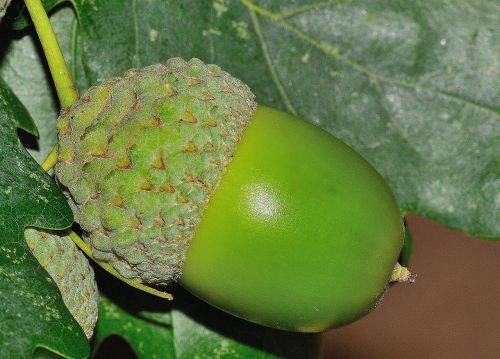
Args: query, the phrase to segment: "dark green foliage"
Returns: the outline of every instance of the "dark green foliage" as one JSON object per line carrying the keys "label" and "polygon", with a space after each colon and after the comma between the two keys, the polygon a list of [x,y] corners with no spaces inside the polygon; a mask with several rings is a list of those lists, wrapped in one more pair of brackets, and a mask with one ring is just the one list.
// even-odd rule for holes
{"label": "dark green foliage", "polygon": [[41,345],[72,358],[84,358],[88,353],[88,344],[83,332],[64,305],[57,288],[45,271],[40,266],[27,247],[24,236],[24,227],[31,226],[52,229],[66,229],[72,222],[71,211],[64,198],[50,177],[39,167],[22,146],[16,134],[16,127],[35,135],[37,131],[35,126],[26,110],[2,80],[0,80],[0,263],[0,299],[2,297],[0,315],[0,358],[29,358],[35,347]]}

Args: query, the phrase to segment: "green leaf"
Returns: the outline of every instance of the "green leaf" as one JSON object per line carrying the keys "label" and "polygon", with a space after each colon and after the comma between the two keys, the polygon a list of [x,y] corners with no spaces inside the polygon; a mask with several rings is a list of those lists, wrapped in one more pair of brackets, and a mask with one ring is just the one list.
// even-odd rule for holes
{"label": "green leaf", "polygon": [[41,348],[38,348],[34,351],[32,356],[31,359],[59,359],[63,358],[59,355],[55,353],[44,348],[40,347]]}
{"label": "green leaf", "polygon": [[23,130],[35,136],[39,135],[37,127],[23,104],[19,101],[15,95],[7,85],[4,80],[0,78],[0,110],[5,122],[9,121],[12,122],[15,127]]}
{"label": "green leaf", "polygon": [[333,1],[316,3],[308,1],[167,1],[74,1],[80,18],[87,80],[92,82],[123,73],[127,69],[164,61],[171,56],[198,57],[207,62],[215,63],[249,84],[261,103],[284,109],[322,127],[352,146],[374,165],[390,184],[403,210],[435,219],[448,226],[485,238],[500,238],[500,214],[497,197],[500,190],[500,121],[498,100],[500,93],[499,76],[500,39],[497,18],[500,8],[498,1],[456,2]]}
{"label": "green leaf", "polygon": [[319,357],[321,334],[311,334],[286,332],[259,326],[224,313],[200,301],[179,288],[175,295],[174,307],[171,313],[172,319],[175,346],[177,358],[185,359],[196,358],[215,358],[268,359],[277,358],[300,359],[313,359]]}
{"label": "green leaf", "polygon": [[[57,97],[44,56],[34,29],[30,28],[23,32],[21,38],[19,32],[12,32],[2,29],[2,37],[6,36],[0,54],[2,60],[0,68],[0,74],[31,113],[40,133],[38,140],[28,135],[22,137],[23,142],[33,157],[41,164],[56,142],[56,134],[55,125],[59,109]],[[76,21],[74,13],[71,8],[65,7],[52,16],[51,20],[63,53],[74,76],[79,71],[83,72],[80,61],[73,61],[77,48],[76,42],[78,38],[76,30]],[[80,88],[87,88],[88,83],[78,83]]]}
{"label": "green leaf", "polygon": [[89,350],[87,341],[83,332],[64,305],[58,290],[46,272],[42,269],[27,247],[24,237],[24,229],[28,226],[50,229],[61,229],[69,227],[73,220],[71,211],[63,196],[51,178],[39,167],[22,146],[16,135],[16,128],[22,128],[32,133],[37,133],[34,124],[25,108],[1,79],[0,82],[0,267],[0,295],[2,299],[0,314],[0,358],[29,358],[36,346],[42,346],[67,357],[76,358],[87,357]]}
{"label": "green leaf", "polygon": [[102,289],[99,307],[99,319],[93,344],[94,350],[98,352],[99,346],[112,335],[119,335],[125,339],[140,359],[159,358],[177,358],[181,359],[200,358],[228,358],[258,359],[282,357],[299,359],[318,358],[321,335],[309,334],[289,333],[262,327],[225,314],[193,297],[180,288],[175,288],[174,294],[175,300],[171,302],[140,292],[119,282],[97,270],[98,280]]}
{"label": "green leaf", "polygon": [[[196,1],[168,2],[152,0],[124,2],[120,0],[105,1],[101,0],[93,2],[74,0],[79,17],[87,81],[92,84],[112,76],[121,75],[128,69],[163,62],[171,57],[178,56],[186,58],[197,57],[208,63],[216,63],[244,80],[254,92],[266,99],[265,104],[283,107],[280,95],[272,86],[265,57],[261,50],[258,38],[252,37],[248,38],[252,33],[249,12],[238,2],[221,2],[231,7],[232,11],[219,10],[209,1]],[[242,25],[242,21],[247,23],[247,27]],[[116,23],[118,17],[120,22]]]}
{"label": "green leaf", "polygon": [[119,335],[125,339],[139,358],[143,359],[156,358],[175,358],[175,352],[173,341],[172,325],[170,315],[170,305],[168,301],[146,294],[127,286],[113,278],[104,275],[101,271],[97,270],[98,282],[101,288],[99,303],[99,317],[95,331],[93,346],[95,352],[99,347],[110,335]]}

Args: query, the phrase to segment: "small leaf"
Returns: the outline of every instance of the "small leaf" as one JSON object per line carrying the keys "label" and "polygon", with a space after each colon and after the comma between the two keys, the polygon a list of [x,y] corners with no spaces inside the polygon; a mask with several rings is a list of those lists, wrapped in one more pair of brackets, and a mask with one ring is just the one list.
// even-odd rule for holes
{"label": "small leaf", "polygon": [[38,137],[38,130],[36,126],[24,105],[19,101],[15,95],[7,85],[4,80],[0,78],[0,109],[4,118],[4,122],[7,122],[9,120],[18,128],[22,129],[31,134]]}
{"label": "small leaf", "polygon": [[76,358],[87,357],[89,350],[87,341],[83,332],[64,305],[58,289],[44,270],[40,266],[27,247],[24,237],[24,229],[28,226],[50,229],[61,229],[69,227],[73,221],[71,211],[65,199],[51,178],[39,167],[22,146],[16,135],[16,128],[21,127],[32,133],[36,133],[35,127],[27,111],[3,81],[0,80],[0,263],[0,296],[2,300],[0,314],[0,358],[28,358],[37,346],[42,346],[67,357]]}

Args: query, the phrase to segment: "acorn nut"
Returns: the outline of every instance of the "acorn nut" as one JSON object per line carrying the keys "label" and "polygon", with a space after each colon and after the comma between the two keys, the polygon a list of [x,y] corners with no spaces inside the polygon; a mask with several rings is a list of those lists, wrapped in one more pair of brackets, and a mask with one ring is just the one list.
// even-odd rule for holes
{"label": "acorn nut", "polygon": [[89,89],[73,106],[62,112],[58,120],[58,161],[55,172],[95,259],[109,264],[124,277],[149,285],[162,286],[178,281],[192,293],[225,311],[257,323],[286,330],[316,332],[351,322],[371,310],[384,292],[401,249],[404,234],[401,214],[395,199],[385,181],[368,162],[342,142],[326,132],[289,114],[256,104],[252,93],[246,85],[214,65],[206,65],[198,59],[185,60],[174,58],[163,64],[130,70],[122,78],[113,78]]}

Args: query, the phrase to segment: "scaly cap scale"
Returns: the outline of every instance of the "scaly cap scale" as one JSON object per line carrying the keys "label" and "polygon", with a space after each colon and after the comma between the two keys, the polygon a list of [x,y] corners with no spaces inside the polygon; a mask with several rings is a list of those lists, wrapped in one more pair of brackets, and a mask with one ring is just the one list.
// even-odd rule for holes
{"label": "scaly cap scale", "polygon": [[72,315],[85,332],[87,338],[91,338],[96,324],[98,312],[98,293],[93,270],[84,254],[78,248],[69,236],[61,236],[57,234],[30,228],[25,230],[25,238],[29,248],[41,265],[53,279],[60,291],[64,303]]}
{"label": "scaly cap scale", "polygon": [[206,65],[196,58],[187,62],[179,58],[172,58],[166,63],[128,71],[123,78],[113,78],[91,88],[70,108],[62,113],[58,121],[58,162],[55,168],[57,179],[67,193],[77,221],[83,229],[83,239],[91,247],[94,258],[112,265],[123,277],[154,285],[164,285],[176,280],[180,276],[188,246],[210,197],[210,193],[215,189],[256,106],[253,95],[246,85],[214,65]]}

